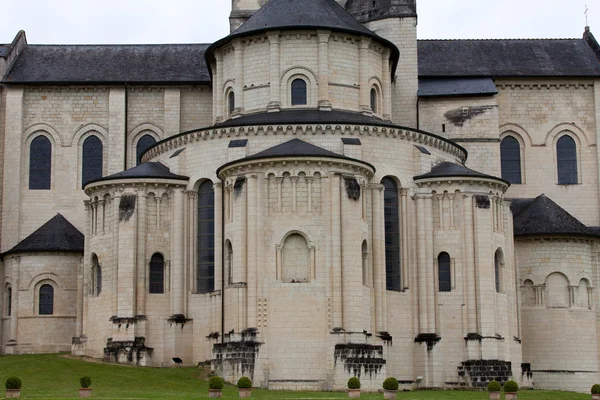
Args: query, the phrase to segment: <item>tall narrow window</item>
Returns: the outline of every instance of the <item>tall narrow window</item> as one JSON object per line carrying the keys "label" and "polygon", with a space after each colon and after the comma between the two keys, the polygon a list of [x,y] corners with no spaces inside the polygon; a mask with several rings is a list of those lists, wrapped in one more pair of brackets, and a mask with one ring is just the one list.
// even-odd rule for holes
{"label": "tall narrow window", "polygon": [[101,140],[96,136],[90,136],[83,142],[82,157],[82,188],[89,182],[102,177],[103,163],[103,146]]}
{"label": "tall narrow window", "polygon": [[375,113],[377,113],[378,112],[377,107],[377,92],[375,88],[372,88],[370,92],[370,104],[371,110]]}
{"label": "tall narrow window", "polygon": [[52,148],[50,140],[44,136],[38,136],[31,142],[30,147],[29,181],[29,190],[49,190],[51,187],[51,168]]}
{"label": "tall narrow window", "polygon": [[438,257],[438,272],[439,292],[449,292],[452,290],[451,283],[451,262],[450,255],[445,252],[441,252]]}
{"label": "tall narrow window", "polygon": [[197,288],[197,293],[208,293],[214,291],[214,195],[214,191],[212,181],[205,181],[200,186],[198,190],[198,226],[197,230],[198,234],[197,241],[198,239]]}
{"label": "tall narrow window", "polygon": [[400,260],[400,235],[399,212],[398,189],[396,182],[391,178],[387,177],[382,180],[384,187],[384,209],[385,231],[385,254],[386,276],[386,290],[401,291]]}
{"label": "tall narrow window", "polygon": [[12,314],[12,288],[10,287],[8,287],[7,292],[7,316],[11,316]]}
{"label": "tall narrow window", "polygon": [[296,79],[292,81],[291,88],[292,96],[291,101],[292,99],[292,105],[307,105],[307,87],[306,82],[302,79]]}
{"label": "tall narrow window", "polygon": [[508,136],[501,140],[500,148],[501,152],[501,177],[512,184],[522,184],[521,161],[520,144],[514,137]]}
{"label": "tall narrow window", "polygon": [[501,271],[501,257],[500,250],[497,250],[494,257],[494,268],[495,284],[495,288],[496,292],[500,292],[501,290],[501,280],[502,276]]}
{"label": "tall narrow window", "polygon": [[225,255],[226,257],[225,262],[227,274],[227,284],[230,285],[233,283],[233,251],[231,243],[228,239],[226,242],[226,251]]}
{"label": "tall narrow window", "polygon": [[227,98],[228,102],[228,114],[231,115],[235,109],[235,93],[232,91],[230,91]]}
{"label": "tall narrow window", "polygon": [[362,275],[363,285],[365,286],[369,286],[369,282],[368,253],[368,246],[366,240],[362,242]]}
{"label": "tall narrow window", "polygon": [[39,315],[53,315],[54,293],[54,289],[50,284],[45,284],[40,287],[39,292]]}
{"label": "tall narrow window", "polygon": [[557,158],[558,180],[558,184],[564,185],[577,184],[578,180],[577,153],[575,141],[569,136],[565,135],[560,138],[557,142]]}
{"label": "tall narrow window", "polygon": [[147,150],[156,143],[156,140],[151,135],[147,134],[146,134],[139,139],[137,143],[136,150],[136,165],[139,165],[141,162],[141,158],[144,152]]}
{"label": "tall narrow window", "polygon": [[160,253],[155,253],[151,258],[149,269],[149,292],[152,294],[160,294],[164,293],[164,258]]}
{"label": "tall narrow window", "polygon": [[94,288],[93,287],[95,296],[99,296],[101,292],[102,288],[102,269],[99,263],[99,262],[98,258],[96,254],[92,254],[92,269]]}

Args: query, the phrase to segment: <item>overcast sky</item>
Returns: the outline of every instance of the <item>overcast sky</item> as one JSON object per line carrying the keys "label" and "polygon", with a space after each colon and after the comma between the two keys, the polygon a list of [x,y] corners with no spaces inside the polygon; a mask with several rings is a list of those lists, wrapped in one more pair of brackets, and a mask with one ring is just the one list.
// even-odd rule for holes
{"label": "overcast sky", "polygon": [[[229,33],[228,18],[231,6],[231,0],[26,0],[8,1],[2,3],[3,18],[0,24],[0,43],[10,43],[19,29],[25,29],[30,44],[164,43],[211,43]],[[540,38],[581,37],[585,24],[585,4],[589,6],[589,25],[600,41],[600,2],[593,0],[417,0],[419,17],[418,26],[418,37],[423,39],[488,38]]]}

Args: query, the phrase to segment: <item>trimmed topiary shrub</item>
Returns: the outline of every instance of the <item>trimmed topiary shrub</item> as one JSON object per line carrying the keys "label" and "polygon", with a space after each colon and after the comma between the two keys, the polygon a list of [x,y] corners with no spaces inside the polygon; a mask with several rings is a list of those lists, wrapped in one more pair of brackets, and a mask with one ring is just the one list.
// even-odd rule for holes
{"label": "trimmed topiary shrub", "polygon": [[223,389],[224,385],[224,379],[218,376],[214,376],[210,378],[209,383],[209,388],[212,389],[216,389],[220,390]]}
{"label": "trimmed topiary shrub", "polygon": [[501,386],[499,382],[495,380],[493,380],[489,382],[487,387],[489,392],[497,392],[501,391]]}
{"label": "trimmed topiary shrub", "polygon": [[250,378],[243,376],[245,377],[242,377],[238,380],[237,387],[243,389],[251,388],[252,387],[252,383],[250,379]]}
{"label": "trimmed topiary shrub", "polygon": [[350,389],[360,389],[361,385],[360,381],[357,377],[353,377],[349,379],[347,385],[349,390]]}
{"label": "trimmed topiary shrub", "polygon": [[84,376],[80,378],[80,382],[81,388],[89,388],[92,382],[90,377],[88,376]]}
{"label": "trimmed topiary shrub", "polygon": [[504,385],[504,391],[510,393],[514,393],[518,391],[518,384],[514,381],[511,380],[511,381],[506,382]]}
{"label": "trimmed topiary shrub", "polygon": [[591,389],[591,394],[595,394],[600,395],[600,384],[594,384]]}
{"label": "trimmed topiary shrub", "polygon": [[388,390],[398,390],[399,386],[399,384],[396,378],[392,377],[388,377],[383,383],[383,389]]}
{"label": "trimmed topiary shrub", "polygon": [[6,389],[21,389],[22,385],[22,381],[17,377],[13,376],[7,379],[5,385]]}

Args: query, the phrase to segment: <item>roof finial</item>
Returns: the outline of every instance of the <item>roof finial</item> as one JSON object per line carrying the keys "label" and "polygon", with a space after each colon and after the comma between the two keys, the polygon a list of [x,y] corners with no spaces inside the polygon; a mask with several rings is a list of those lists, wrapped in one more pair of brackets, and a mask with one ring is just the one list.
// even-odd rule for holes
{"label": "roof finial", "polygon": [[584,12],[586,20],[586,25],[584,26],[588,27],[589,26],[588,23],[588,13],[589,9],[586,3],[585,8],[585,12]]}

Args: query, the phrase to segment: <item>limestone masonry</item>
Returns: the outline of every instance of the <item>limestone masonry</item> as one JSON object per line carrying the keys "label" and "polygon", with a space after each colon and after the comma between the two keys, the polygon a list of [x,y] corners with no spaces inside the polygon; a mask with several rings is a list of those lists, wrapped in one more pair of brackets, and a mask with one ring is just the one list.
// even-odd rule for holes
{"label": "limestone masonry", "polygon": [[395,376],[404,387],[483,387],[491,380],[514,380],[527,387],[584,391],[599,381],[600,259],[600,47],[587,27],[582,39],[505,40],[417,40],[416,0],[232,0],[231,35],[211,44],[165,45],[28,45],[23,31],[9,44],[0,46],[0,216],[0,354],[66,352],[120,363],[147,366],[173,366],[177,357],[186,365],[206,364],[230,383],[248,375],[256,386],[274,389],[343,389],[349,377],[359,376],[364,390],[377,390],[386,377]]}

